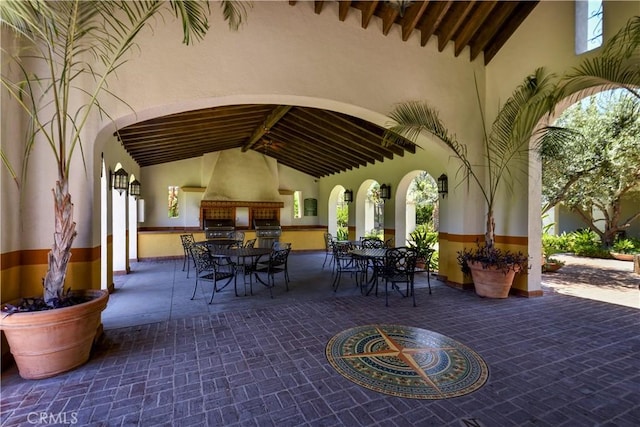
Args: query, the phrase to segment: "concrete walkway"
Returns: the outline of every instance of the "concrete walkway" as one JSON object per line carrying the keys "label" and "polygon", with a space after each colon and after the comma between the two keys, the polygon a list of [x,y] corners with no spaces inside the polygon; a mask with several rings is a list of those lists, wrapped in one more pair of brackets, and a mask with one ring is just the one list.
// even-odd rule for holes
{"label": "concrete walkway", "polygon": [[640,275],[633,273],[633,263],[628,261],[621,261],[613,259],[600,259],[579,257],[571,255],[557,255],[552,256],[567,264],[555,273],[543,273],[543,292],[552,292],[611,303],[640,309]]}

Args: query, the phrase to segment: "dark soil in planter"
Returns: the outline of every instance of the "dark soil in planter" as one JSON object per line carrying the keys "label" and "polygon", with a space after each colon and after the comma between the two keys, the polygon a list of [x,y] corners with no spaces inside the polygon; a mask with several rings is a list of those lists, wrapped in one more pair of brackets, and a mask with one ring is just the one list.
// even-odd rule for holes
{"label": "dark soil in planter", "polygon": [[50,310],[53,309],[67,307],[83,303],[91,300],[93,298],[83,295],[75,295],[70,293],[70,294],[59,299],[54,300],[53,306],[48,306],[42,297],[30,298],[24,298],[14,305],[9,303],[2,305],[1,312],[9,314],[23,312],[30,312]]}

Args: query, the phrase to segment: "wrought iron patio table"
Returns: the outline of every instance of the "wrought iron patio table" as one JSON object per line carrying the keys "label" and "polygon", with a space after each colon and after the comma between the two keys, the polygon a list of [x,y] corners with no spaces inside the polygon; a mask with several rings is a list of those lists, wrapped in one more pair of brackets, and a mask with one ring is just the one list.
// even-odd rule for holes
{"label": "wrought iron patio table", "polygon": [[[234,288],[236,296],[238,296],[237,287],[237,276],[239,272],[244,273],[247,259],[253,259],[260,256],[269,254],[272,250],[270,248],[242,247],[236,248],[222,247],[213,245],[209,250],[212,257],[221,258],[226,258],[235,259],[235,269]],[[244,283],[244,294],[247,295],[246,290],[246,283]]]}
{"label": "wrought iron patio table", "polygon": [[354,249],[350,251],[353,256],[364,260],[368,263],[371,262],[372,268],[373,273],[371,279],[364,280],[364,283],[369,283],[372,285],[366,290],[366,295],[370,295],[369,294],[377,284],[378,274],[378,268],[381,264],[387,252],[388,248],[362,248],[358,249]]}

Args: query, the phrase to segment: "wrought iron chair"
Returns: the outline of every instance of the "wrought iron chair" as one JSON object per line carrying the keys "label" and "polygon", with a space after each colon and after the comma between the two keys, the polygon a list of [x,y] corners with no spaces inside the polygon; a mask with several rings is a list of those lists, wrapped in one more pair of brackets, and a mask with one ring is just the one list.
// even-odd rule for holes
{"label": "wrought iron chair", "polygon": [[234,231],[231,235],[231,239],[235,240],[237,242],[234,244],[230,246],[238,247],[242,247],[244,246],[245,232],[241,231]]}
{"label": "wrought iron chair", "polygon": [[[215,293],[220,291],[230,284],[235,276],[235,264],[227,258],[216,258],[212,257],[207,248],[201,245],[193,245],[190,249],[191,254],[195,264],[196,278],[194,289],[191,299],[193,300],[195,297],[199,280],[204,280],[213,282],[213,288],[211,298],[208,304],[212,304]],[[218,282],[226,279],[226,283],[219,288]]]}
{"label": "wrought iron chair", "polygon": [[360,287],[364,277],[366,265],[359,259],[352,256],[351,251],[355,247],[350,243],[343,243],[337,242],[333,245],[334,249],[335,277],[332,286],[336,293],[343,274],[348,274],[355,277],[356,285]]}
{"label": "wrought iron chair", "polygon": [[[410,294],[413,298],[413,305],[415,308],[416,304],[414,289],[414,279],[417,257],[416,249],[405,247],[389,249],[386,253],[384,260],[384,266],[381,272],[381,276],[385,282],[385,305],[388,306],[389,283],[393,289],[397,290],[401,295],[408,297]],[[403,295],[396,283],[406,283],[406,293]]]}
{"label": "wrought iron chair", "polygon": [[334,247],[334,241],[333,237],[330,233],[326,232],[324,233],[325,249],[325,258],[322,267],[323,270],[328,259],[330,259],[330,265],[333,266],[334,262],[334,250],[333,245]]}
{"label": "wrought iron chair", "polygon": [[243,247],[248,248],[254,248],[257,240],[257,238],[247,240],[244,244]]}
{"label": "wrought iron chair", "polygon": [[377,238],[365,238],[361,240],[361,247],[363,248],[367,248],[376,249],[383,248],[385,247],[385,243],[381,240]]}
{"label": "wrought iron chair", "polygon": [[[287,292],[289,290],[288,285],[290,281],[288,271],[288,258],[291,248],[285,248],[283,249],[274,249],[267,255],[262,255],[256,259],[251,272],[255,275],[257,281],[269,288],[271,298],[273,298],[272,290],[275,286],[275,275],[279,273],[283,273],[286,289]],[[266,274],[266,281],[260,278],[259,274]],[[253,295],[252,288],[253,280],[250,280],[250,291]]]}
{"label": "wrought iron chair", "polygon": [[195,240],[193,234],[184,234],[180,236],[184,252],[183,268],[182,271],[184,271],[186,265],[187,271],[187,279],[189,276],[189,267],[193,259],[192,260],[190,249],[195,243]]}

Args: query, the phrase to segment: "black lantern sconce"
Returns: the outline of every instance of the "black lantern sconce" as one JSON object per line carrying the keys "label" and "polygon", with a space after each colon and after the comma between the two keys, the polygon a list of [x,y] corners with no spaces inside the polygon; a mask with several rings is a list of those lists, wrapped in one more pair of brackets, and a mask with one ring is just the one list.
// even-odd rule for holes
{"label": "black lantern sconce", "polygon": [[437,179],[438,193],[443,196],[444,199],[448,193],[448,177],[444,173]]}
{"label": "black lantern sconce", "polygon": [[129,186],[129,194],[135,198],[136,198],[141,195],[140,194],[141,188],[141,183],[136,179],[130,183]]}
{"label": "black lantern sconce", "polygon": [[344,195],[344,202],[349,203],[353,202],[353,191],[349,189],[350,190],[345,190]]}
{"label": "black lantern sconce", "polygon": [[121,168],[114,172],[110,172],[110,180],[112,189],[118,190],[119,194],[123,194],[121,193],[129,188],[128,178],[129,179],[128,173],[122,168]]}
{"label": "black lantern sconce", "polygon": [[382,184],[380,187],[380,197],[383,201],[385,200],[389,200],[391,197],[391,189],[390,185]]}

